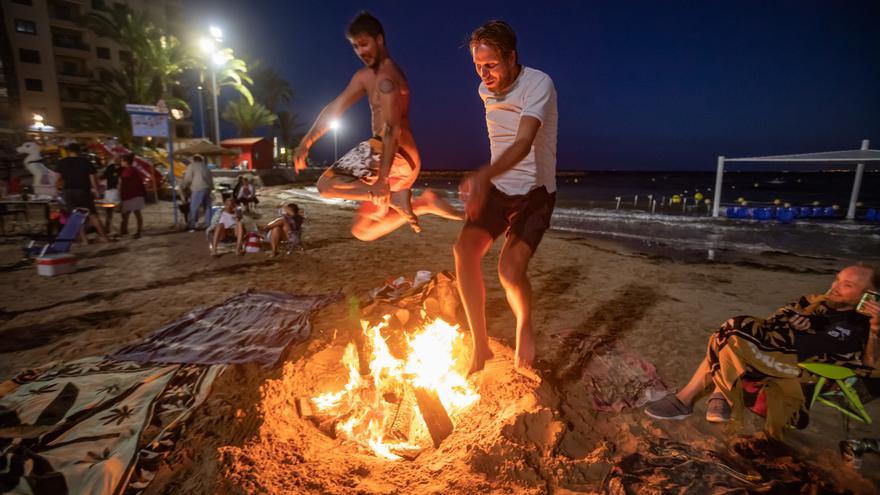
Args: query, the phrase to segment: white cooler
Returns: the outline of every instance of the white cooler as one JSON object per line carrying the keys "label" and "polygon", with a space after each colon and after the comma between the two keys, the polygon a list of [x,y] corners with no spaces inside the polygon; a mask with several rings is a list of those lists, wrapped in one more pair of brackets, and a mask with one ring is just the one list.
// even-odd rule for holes
{"label": "white cooler", "polygon": [[68,253],[60,253],[58,254],[49,254],[36,258],[37,271],[40,276],[52,276],[75,272],[77,259],[75,255]]}

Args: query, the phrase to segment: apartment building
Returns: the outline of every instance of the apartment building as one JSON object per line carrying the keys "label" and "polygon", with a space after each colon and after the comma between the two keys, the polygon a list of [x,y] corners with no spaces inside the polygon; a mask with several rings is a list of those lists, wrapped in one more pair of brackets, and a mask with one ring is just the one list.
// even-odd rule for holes
{"label": "apartment building", "polygon": [[[43,123],[64,130],[74,130],[85,114],[101,103],[100,95],[93,91],[94,82],[99,80],[102,68],[113,68],[132,54],[107,39],[98,37],[86,27],[84,17],[92,11],[107,11],[125,5],[134,10],[143,12],[159,25],[168,25],[182,14],[182,0],[128,0],[124,2],[108,0],[0,0],[1,16],[7,40],[7,56],[3,57],[5,81],[9,97],[17,99],[18,121],[13,120],[12,125],[20,126],[32,123],[34,114],[43,115]],[[11,62],[14,67],[4,67]]]}

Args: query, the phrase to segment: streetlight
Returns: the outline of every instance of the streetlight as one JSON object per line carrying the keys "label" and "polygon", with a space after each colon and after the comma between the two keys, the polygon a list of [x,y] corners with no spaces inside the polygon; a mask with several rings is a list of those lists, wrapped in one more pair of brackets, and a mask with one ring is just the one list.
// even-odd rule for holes
{"label": "streetlight", "polygon": [[211,71],[213,94],[214,132],[215,130],[215,144],[219,145],[220,141],[218,98],[219,89],[216,82],[216,72],[215,68],[222,67],[229,60],[229,56],[225,53],[221,51],[216,51],[211,58]]}
{"label": "streetlight", "polygon": [[340,125],[339,120],[332,120],[329,125],[330,129],[334,130],[333,131],[334,139],[334,162],[338,160],[338,132]]}

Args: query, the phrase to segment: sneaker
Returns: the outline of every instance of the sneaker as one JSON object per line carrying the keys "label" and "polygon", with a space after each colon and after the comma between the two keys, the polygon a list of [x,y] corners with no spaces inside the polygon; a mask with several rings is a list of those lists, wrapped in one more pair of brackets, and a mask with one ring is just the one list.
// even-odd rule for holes
{"label": "sneaker", "polygon": [[688,406],[683,403],[673,394],[669,394],[663,398],[648,405],[645,409],[645,413],[650,416],[657,419],[676,420],[680,420],[692,414],[693,410],[693,406]]}
{"label": "sneaker", "polygon": [[712,423],[724,423],[730,421],[731,413],[731,408],[722,394],[712,394],[707,401],[706,420]]}

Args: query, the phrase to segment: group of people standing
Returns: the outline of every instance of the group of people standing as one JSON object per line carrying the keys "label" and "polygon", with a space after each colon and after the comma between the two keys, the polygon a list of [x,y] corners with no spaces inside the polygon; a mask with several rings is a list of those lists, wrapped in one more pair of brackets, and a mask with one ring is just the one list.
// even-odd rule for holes
{"label": "group of people standing", "polygon": [[[113,207],[106,208],[106,221],[102,224],[97,214],[95,191],[100,191],[97,168],[93,161],[82,153],[82,146],[78,143],[72,143],[67,148],[69,155],[58,162],[58,170],[63,183],[62,196],[68,209],[84,208],[89,211],[89,223],[97,232],[101,240],[108,241],[112,229]],[[105,168],[100,177],[107,181],[103,199],[107,203],[120,204],[122,219],[120,230],[120,235],[128,235],[128,224],[130,216],[133,212],[136,219],[136,230],[132,237],[136,239],[141,236],[143,227],[142,210],[145,204],[146,191],[140,173],[133,167],[134,155],[127,154],[115,157]]]}

